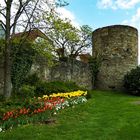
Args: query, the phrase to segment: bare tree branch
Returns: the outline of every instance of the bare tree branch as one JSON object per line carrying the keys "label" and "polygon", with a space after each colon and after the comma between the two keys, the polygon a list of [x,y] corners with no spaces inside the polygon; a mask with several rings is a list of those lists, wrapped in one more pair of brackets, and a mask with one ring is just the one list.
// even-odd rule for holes
{"label": "bare tree branch", "polygon": [[0,13],[5,19],[6,17],[6,16],[3,12],[6,8],[5,7],[2,9],[0,9]]}
{"label": "bare tree branch", "polygon": [[6,31],[6,25],[5,24],[1,19],[0,22],[4,28],[4,31]]}
{"label": "bare tree branch", "polygon": [[22,0],[19,0],[19,2],[20,4],[16,14],[15,15],[14,21],[12,25],[11,24],[11,29],[13,26],[13,29],[12,34],[16,33],[15,32],[17,22],[19,18],[25,9],[25,8],[31,0],[28,0],[23,4]]}

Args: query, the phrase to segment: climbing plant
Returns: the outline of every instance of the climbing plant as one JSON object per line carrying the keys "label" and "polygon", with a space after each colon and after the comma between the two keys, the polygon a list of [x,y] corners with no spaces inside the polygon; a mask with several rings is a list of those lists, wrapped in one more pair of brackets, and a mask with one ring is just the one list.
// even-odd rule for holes
{"label": "climbing plant", "polygon": [[101,64],[102,60],[101,57],[97,56],[99,57],[90,57],[89,60],[89,66],[91,74],[92,79],[92,83],[93,87],[91,88],[94,88],[95,84],[95,83],[98,79],[97,78],[99,72],[99,68]]}
{"label": "climbing plant", "polygon": [[12,62],[11,73],[11,77],[13,89],[14,91],[18,90],[21,86],[26,76],[29,72],[30,70],[35,57],[35,51],[32,47],[33,45],[34,44],[30,42],[26,40],[26,41],[23,42],[25,43],[19,43],[22,41],[18,40],[14,40],[12,43]]}

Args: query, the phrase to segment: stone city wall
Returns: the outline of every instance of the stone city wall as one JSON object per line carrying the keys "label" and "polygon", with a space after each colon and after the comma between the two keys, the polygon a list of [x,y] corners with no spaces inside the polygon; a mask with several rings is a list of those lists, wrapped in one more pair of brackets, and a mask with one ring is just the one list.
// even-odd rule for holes
{"label": "stone city wall", "polygon": [[89,65],[80,61],[76,60],[69,60],[66,62],[58,62],[57,64],[50,68],[47,67],[47,65],[41,65],[35,64],[32,68],[32,72],[37,72],[40,76],[43,79],[47,81],[72,81],[76,83],[77,85],[91,89],[92,87],[91,73],[90,72]]}
{"label": "stone city wall", "polygon": [[[109,26],[101,28],[98,29],[93,32],[93,38],[92,36],[93,42],[93,57],[101,57],[102,59],[101,65],[99,69],[98,77],[97,78],[98,80],[94,83],[97,88],[105,90],[122,90],[123,88],[123,79],[125,74],[133,68],[135,68],[138,64],[138,30],[130,26],[119,25],[115,25],[113,26]],[[39,65],[38,63],[34,64],[31,71],[34,72],[38,72],[41,78],[49,82],[50,81],[55,81],[59,80],[64,81],[71,81],[75,82],[79,85],[87,88],[90,89],[93,87],[92,78],[88,64],[75,60],[69,60],[66,62],[58,62],[57,65],[53,66],[52,68],[48,68],[46,64],[44,62],[44,65]],[[2,92],[3,86],[3,66],[4,65],[0,64],[0,92]]]}

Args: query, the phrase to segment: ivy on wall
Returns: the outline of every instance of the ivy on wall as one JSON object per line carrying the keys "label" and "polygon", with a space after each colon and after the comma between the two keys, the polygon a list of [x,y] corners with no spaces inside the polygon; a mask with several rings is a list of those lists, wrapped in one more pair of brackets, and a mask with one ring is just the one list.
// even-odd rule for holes
{"label": "ivy on wall", "polygon": [[[11,57],[12,61],[11,72],[11,76],[13,91],[14,92],[18,91],[24,82],[25,79],[27,75],[30,71],[33,63],[38,63],[43,67],[45,62],[45,65],[50,66],[50,67],[54,65],[53,58],[54,58],[52,53],[51,52],[52,48],[47,45],[46,41],[36,42],[38,43],[34,42],[34,43],[30,41],[27,39],[23,38],[23,39],[20,38],[16,39],[18,38],[11,40]],[[4,49],[5,45],[4,47],[5,40],[0,39],[0,63],[3,63]],[[39,59],[39,63],[38,61]]]}
{"label": "ivy on wall", "polygon": [[101,57],[90,57],[89,60],[89,66],[92,78],[92,83],[93,87],[92,87],[93,89],[95,85],[97,80],[99,80],[97,78],[99,71],[99,69],[101,65],[102,60]]}
{"label": "ivy on wall", "polygon": [[35,51],[32,47],[33,45],[34,44],[30,42],[26,40],[26,41],[23,42],[25,43],[20,43],[20,40],[14,40],[12,43],[12,63],[11,74],[11,78],[13,86],[13,90],[15,91],[19,89],[21,86],[26,76],[29,72],[30,70],[35,57]]}

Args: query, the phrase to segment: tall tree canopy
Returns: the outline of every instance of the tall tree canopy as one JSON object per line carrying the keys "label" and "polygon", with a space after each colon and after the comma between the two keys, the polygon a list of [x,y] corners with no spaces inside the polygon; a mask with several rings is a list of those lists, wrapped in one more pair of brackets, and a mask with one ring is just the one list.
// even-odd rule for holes
{"label": "tall tree canopy", "polygon": [[[4,96],[7,98],[11,96],[11,91],[12,87],[11,80],[11,67],[12,63],[11,50],[11,36],[19,29],[24,31],[29,30],[37,26],[39,21],[41,21],[40,17],[42,17],[43,13],[47,13],[52,11],[55,3],[50,3],[50,1],[46,0],[1,0],[0,9],[0,20],[2,25],[3,25],[5,32],[5,47],[4,54],[5,58],[4,67]],[[56,2],[58,6],[63,6],[63,4],[67,4],[63,1],[60,0],[56,1]]]}
{"label": "tall tree canopy", "polygon": [[47,16],[46,19],[46,23],[47,27],[48,25],[50,26],[50,30],[46,30],[46,33],[49,38],[53,41],[53,43],[55,50],[56,54],[60,57],[67,57],[76,58],[79,54],[86,53],[88,49],[91,49],[91,45],[92,27],[91,29],[88,25],[84,25],[80,27],[79,28],[72,25],[70,21],[71,20],[66,19],[64,20],[59,17],[59,16],[51,14],[52,15]]}

